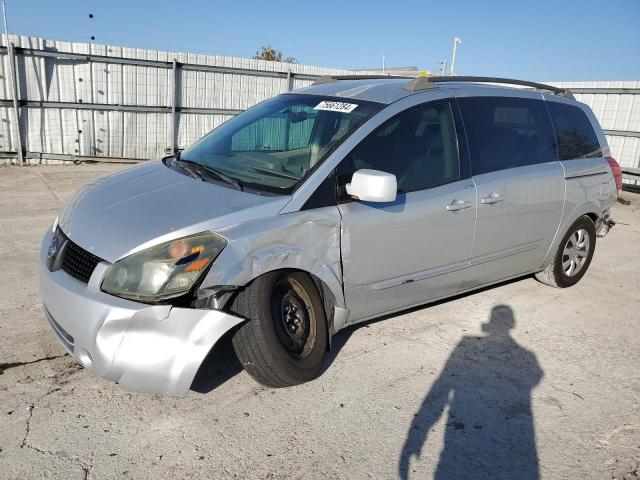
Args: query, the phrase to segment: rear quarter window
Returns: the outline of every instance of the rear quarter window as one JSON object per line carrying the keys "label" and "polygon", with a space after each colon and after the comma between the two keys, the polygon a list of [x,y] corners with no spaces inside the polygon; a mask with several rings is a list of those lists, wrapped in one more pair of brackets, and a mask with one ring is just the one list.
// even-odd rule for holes
{"label": "rear quarter window", "polygon": [[596,157],[602,156],[602,151],[595,131],[585,112],[580,107],[553,102],[547,102],[556,135],[557,143],[557,149],[561,160],[566,160]]}

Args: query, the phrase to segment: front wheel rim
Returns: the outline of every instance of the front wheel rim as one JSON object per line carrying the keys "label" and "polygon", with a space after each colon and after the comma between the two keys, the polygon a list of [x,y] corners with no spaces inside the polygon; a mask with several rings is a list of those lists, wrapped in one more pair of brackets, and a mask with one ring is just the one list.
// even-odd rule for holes
{"label": "front wheel rim", "polygon": [[310,354],[313,349],[316,338],[316,317],[310,297],[300,283],[292,277],[284,277],[276,282],[272,291],[271,300],[271,310],[273,322],[279,342],[290,355],[298,359],[304,358]]}
{"label": "front wheel rim", "polygon": [[586,229],[581,228],[574,232],[568,239],[564,247],[562,258],[562,270],[567,277],[574,277],[582,271],[588,259],[590,246],[590,236]]}

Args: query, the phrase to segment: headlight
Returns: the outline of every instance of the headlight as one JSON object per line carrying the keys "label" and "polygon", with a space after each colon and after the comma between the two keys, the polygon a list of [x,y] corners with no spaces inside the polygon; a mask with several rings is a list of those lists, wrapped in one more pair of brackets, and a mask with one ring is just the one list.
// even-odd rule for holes
{"label": "headlight", "polygon": [[204,232],[161,244],[127,257],[117,262],[108,269],[101,287],[103,291],[121,297],[141,301],[154,302],[179,296],[187,293],[227,244],[225,239],[211,232]]}

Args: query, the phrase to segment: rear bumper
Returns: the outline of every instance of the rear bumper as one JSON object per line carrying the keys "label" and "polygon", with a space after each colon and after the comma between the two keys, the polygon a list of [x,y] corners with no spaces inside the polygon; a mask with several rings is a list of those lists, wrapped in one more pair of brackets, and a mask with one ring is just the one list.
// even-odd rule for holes
{"label": "rear bumper", "polygon": [[601,218],[596,226],[596,233],[598,237],[604,237],[613,227],[616,223],[610,214],[610,210],[608,208],[603,214]]}
{"label": "rear bumper", "polygon": [[212,347],[229,330],[245,320],[220,311],[178,308],[167,305],[148,305],[122,299],[102,292],[98,286],[109,263],[98,264],[87,285],[60,270],[51,273],[46,266],[46,254],[53,233],[49,230],[45,236],[40,253],[40,290],[47,320],[55,335],[66,350],[78,360],[86,369],[99,376],[118,383],[123,389],[149,393],[182,397],[186,395],[200,365]]}

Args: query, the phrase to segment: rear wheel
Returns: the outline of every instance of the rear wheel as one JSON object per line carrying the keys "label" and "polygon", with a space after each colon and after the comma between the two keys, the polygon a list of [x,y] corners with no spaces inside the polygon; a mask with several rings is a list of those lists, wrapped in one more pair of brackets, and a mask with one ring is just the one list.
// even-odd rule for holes
{"label": "rear wheel", "polygon": [[556,287],[563,288],[573,286],[583,277],[591,262],[595,248],[596,236],[594,223],[588,216],[582,216],[569,229],[558,246],[553,259],[545,269],[534,276],[543,283]]}
{"label": "rear wheel", "polygon": [[239,293],[232,303],[231,310],[250,320],[235,333],[232,341],[235,352],[246,371],[257,381],[267,386],[282,387],[303,383],[316,377],[321,368],[328,341],[326,319],[322,301],[314,282],[307,274],[300,272],[270,272],[254,280],[249,286]]}

